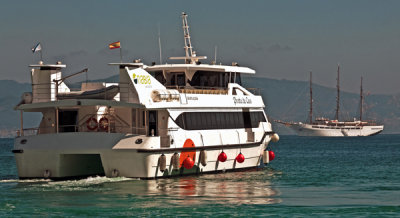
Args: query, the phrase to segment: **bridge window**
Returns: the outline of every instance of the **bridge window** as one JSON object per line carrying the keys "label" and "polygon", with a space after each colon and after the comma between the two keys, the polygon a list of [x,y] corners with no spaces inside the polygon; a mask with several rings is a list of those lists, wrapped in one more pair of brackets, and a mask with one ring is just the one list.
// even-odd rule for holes
{"label": "bridge window", "polygon": [[235,73],[225,72],[221,72],[201,71],[197,71],[189,82],[190,85],[194,87],[210,87],[223,88],[227,88],[228,84],[228,83],[232,83],[235,82],[239,84],[241,84],[240,73],[236,73],[236,79],[235,77]]}
{"label": "bridge window", "polygon": [[[178,126],[183,129],[188,130],[196,130],[219,129],[228,129],[251,128],[257,128],[260,122],[267,122],[263,112],[259,111],[257,112],[185,112],[179,115],[175,121]],[[249,117],[250,119],[245,118]]]}

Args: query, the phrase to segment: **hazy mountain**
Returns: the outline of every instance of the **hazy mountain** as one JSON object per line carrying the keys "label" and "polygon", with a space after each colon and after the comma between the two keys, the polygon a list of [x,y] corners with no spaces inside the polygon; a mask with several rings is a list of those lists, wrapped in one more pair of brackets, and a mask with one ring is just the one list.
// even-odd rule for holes
{"label": "hazy mountain", "polygon": [[[20,102],[22,93],[27,92],[31,92],[31,84],[25,83],[20,83],[10,80],[0,80],[0,121],[1,119],[0,125],[0,129],[8,129],[13,128],[11,129],[19,128],[20,122],[20,113],[13,110],[14,106]],[[32,123],[32,122],[37,120],[37,116],[27,116],[29,117],[24,117],[24,121],[28,123]]]}
{"label": "hazy mountain", "polygon": [[[253,77],[248,78],[243,78],[243,86],[251,88],[258,88],[262,94],[266,107],[267,113],[271,120],[276,119],[288,121],[307,121],[309,106],[308,81],[297,81],[281,80]],[[364,119],[376,120],[385,123],[385,128],[384,133],[400,133],[400,95],[376,95],[372,94],[365,97]],[[8,80],[0,80],[0,121],[0,134],[7,135],[8,130],[15,130],[20,128],[20,114],[12,109],[20,100],[23,92],[31,91],[31,84],[25,83],[20,83]],[[330,88],[314,84],[313,87],[314,116],[321,116],[333,118],[336,105],[336,89]],[[340,119],[352,119],[359,116],[359,94],[353,93],[341,92],[341,110]],[[41,113],[24,113],[24,127],[28,128],[37,126],[41,118]],[[282,125],[273,124],[274,130],[281,134],[292,134],[292,132]],[[118,74],[105,79],[96,81],[118,82]],[[76,87],[80,87],[75,84],[70,84]]]}

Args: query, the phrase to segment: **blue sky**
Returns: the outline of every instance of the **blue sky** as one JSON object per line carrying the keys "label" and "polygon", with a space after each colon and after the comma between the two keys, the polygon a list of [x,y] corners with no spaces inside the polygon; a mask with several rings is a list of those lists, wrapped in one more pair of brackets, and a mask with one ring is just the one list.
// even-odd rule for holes
{"label": "blue sky", "polygon": [[341,64],[341,85],[345,91],[358,92],[360,76],[364,76],[365,90],[374,93],[400,93],[400,60],[400,31],[398,22],[400,18],[400,1],[349,1],[345,0],[329,1],[277,1],[224,1],[93,1],[18,1],[2,0],[0,10],[0,71],[0,79],[10,79],[28,83],[30,78],[28,65],[39,61],[39,54],[33,55],[30,49],[38,42],[42,42],[44,62],[54,63],[59,60],[67,64],[66,75],[88,67],[90,80],[117,74],[117,70],[106,63],[119,62],[119,51],[107,49],[107,44],[120,39],[125,62],[141,57],[147,65],[154,61],[159,62],[158,41],[157,30],[160,25],[164,61],[168,61],[167,57],[184,55],[182,26],[180,14],[183,10],[188,13],[192,42],[198,55],[208,55],[210,62],[214,57],[214,46],[218,47],[217,61],[226,64],[235,61],[244,66],[248,66],[257,70],[257,76],[293,80],[308,80],[308,71],[313,71],[314,82],[331,87],[335,87],[336,69],[337,62]]}

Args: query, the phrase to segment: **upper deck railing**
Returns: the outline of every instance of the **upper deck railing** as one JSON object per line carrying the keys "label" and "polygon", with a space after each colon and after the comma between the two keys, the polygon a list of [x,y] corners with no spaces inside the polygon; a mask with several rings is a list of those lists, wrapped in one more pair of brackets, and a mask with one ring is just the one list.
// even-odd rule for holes
{"label": "upper deck railing", "polygon": [[[228,88],[219,87],[201,86],[167,86],[168,89],[175,89],[179,91],[179,93],[194,94],[208,94],[223,95],[227,95],[228,93]],[[255,95],[260,95],[260,89],[258,88],[246,88],[248,91]]]}
{"label": "upper deck railing", "polygon": [[[81,92],[85,92],[78,88],[69,88],[70,92],[65,92],[59,88],[58,92],[56,92],[56,86],[52,83],[44,83],[42,84],[32,84],[32,88],[34,91],[34,101],[38,102],[55,101],[60,100],[61,98],[57,96],[56,94],[76,93]],[[179,91],[179,93],[192,94],[198,94],[221,95],[228,95],[228,88],[222,87],[198,86],[176,86],[166,86],[167,89],[174,89]],[[136,96],[132,93],[136,93],[134,89],[129,83],[119,83],[119,98],[113,99],[109,99],[107,100],[126,101],[130,101],[128,100]],[[102,99],[106,100],[109,96],[109,91],[105,88],[103,93],[99,93],[96,97],[96,99]],[[255,95],[260,95],[260,88],[245,88],[250,92]],[[77,99],[81,99],[84,97],[76,96]],[[74,97],[72,96],[67,99],[73,99]],[[89,91],[94,91],[92,90],[86,90]],[[65,96],[62,98],[65,99]]]}
{"label": "upper deck railing", "polygon": [[75,132],[87,132],[118,133],[129,134],[144,135],[149,136],[160,137],[160,142],[162,147],[169,147],[170,143],[170,131],[177,131],[173,128],[159,128],[156,130],[151,131],[148,126],[132,126],[125,121],[117,115],[105,114],[87,114],[77,121],[77,125],[69,125],[41,126],[34,128],[26,128],[22,130],[15,131],[17,136],[28,136],[46,134],[59,134]]}
{"label": "upper deck railing", "polygon": [[215,87],[194,86],[168,86],[165,88],[170,89],[175,89],[179,91],[179,93],[192,94],[209,94],[226,95],[228,94],[228,90],[227,88]]}

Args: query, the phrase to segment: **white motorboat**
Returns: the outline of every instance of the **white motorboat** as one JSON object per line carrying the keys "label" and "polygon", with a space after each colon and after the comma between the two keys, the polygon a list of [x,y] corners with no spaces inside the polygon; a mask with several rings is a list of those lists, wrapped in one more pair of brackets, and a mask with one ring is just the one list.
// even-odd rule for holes
{"label": "white motorboat", "polygon": [[[19,178],[40,178],[63,179],[96,175],[103,175],[110,177],[154,178],[257,168],[263,161],[268,164],[272,152],[266,150],[269,142],[278,140],[279,136],[273,132],[264,110],[265,106],[261,97],[252,93],[241,85],[241,74],[255,74],[253,69],[236,65],[231,66],[199,63],[206,57],[196,56],[192,49],[186,14],[182,14],[186,56],[181,58],[171,58],[184,60],[183,64],[163,64],[148,66],[138,61],[134,63],[110,63],[118,67],[120,80],[117,85],[119,93],[102,95],[110,85],[103,83],[87,85],[82,84],[82,91],[73,94],[63,80],[61,70],[67,67],[59,62],[54,65],[41,63],[32,66],[32,94],[24,94],[24,100],[15,108],[21,112],[21,128],[19,135],[15,140],[13,151],[15,155]],[[23,126],[23,115],[27,112],[41,112],[43,117],[38,128],[26,130]]]}

